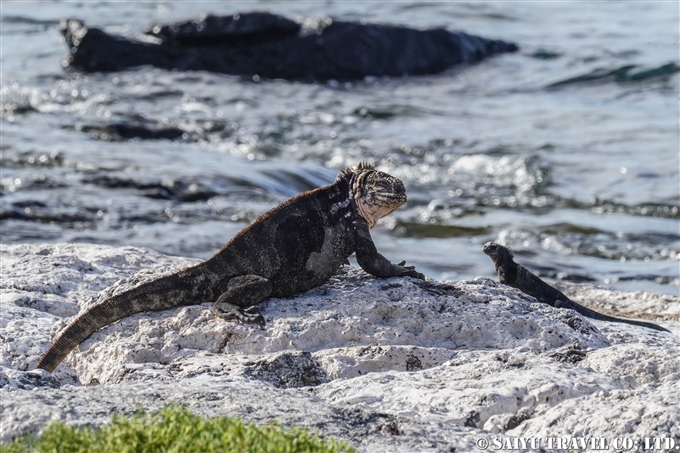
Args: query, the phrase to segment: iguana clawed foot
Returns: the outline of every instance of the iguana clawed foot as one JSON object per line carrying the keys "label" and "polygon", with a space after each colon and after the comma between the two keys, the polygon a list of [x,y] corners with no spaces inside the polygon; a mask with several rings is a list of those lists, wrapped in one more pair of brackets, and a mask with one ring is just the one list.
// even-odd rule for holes
{"label": "iguana clawed foot", "polygon": [[395,266],[399,268],[395,276],[407,276],[424,280],[425,278],[424,274],[420,273],[415,270],[415,266],[405,266],[406,262],[403,260],[395,265]]}
{"label": "iguana clawed foot", "polygon": [[228,320],[252,324],[257,324],[260,328],[265,328],[265,319],[261,314],[257,306],[252,306],[245,309],[231,304],[227,305],[223,304],[219,306],[213,306],[215,313],[223,319]]}
{"label": "iguana clawed foot", "polygon": [[271,281],[263,277],[256,275],[244,275],[230,279],[227,291],[222,294],[214,303],[213,308],[216,314],[221,317],[228,320],[235,320],[246,323],[258,324],[262,329],[265,324],[264,318],[260,313],[257,305],[271,294],[273,290]]}

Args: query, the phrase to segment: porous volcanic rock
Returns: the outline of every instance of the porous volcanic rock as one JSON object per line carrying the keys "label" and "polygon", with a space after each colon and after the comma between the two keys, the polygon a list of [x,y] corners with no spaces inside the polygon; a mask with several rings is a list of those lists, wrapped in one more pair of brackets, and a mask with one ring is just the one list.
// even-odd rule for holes
{"label": "porous volcanic rock", "polygon": [[[598,298],[619,306],[618,313],[639,313],[671,330],[672,334],[624,324],[589,320],[573,312],[537,303],[533,298],[487,278],[454,282],[421,281],[408,278],[377,279],[348,265],[325,285],[295,297],[266,300],[262,305],[266,328],[224,321],[213,313],[209,302],[157,312],[137,314],[98,331],[51,374],[33,368],[56,334],[77,313],[113,294],[191,264],[196,260],[166,256],[145,249],[81,244],[26,244],[1,247],[0,387],[2,439],[6,440],[26,431],[37,431],[53,420],[92,425],[104,424],[115,413],[132,413],[140,407],[153,411],[173,401],[201,414],[238,416],[258,424],[276,420],[287,426],[299,425],[349,441],[362,451],[477,451],[475,441],[525,437],[601,437],[606,439],[656,437],[680,439],[680,327],[675,320],[680,312],[679,298],[647,293],[627,294],[597,288]],[[593,287],[570,286],[570,294],[586,304]]]}

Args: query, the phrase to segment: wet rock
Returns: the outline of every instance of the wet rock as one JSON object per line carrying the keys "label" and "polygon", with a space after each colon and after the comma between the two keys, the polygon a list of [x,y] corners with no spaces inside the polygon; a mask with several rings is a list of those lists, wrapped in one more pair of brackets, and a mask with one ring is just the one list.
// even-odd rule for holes
{"label": "wet rock", "polygon": [[171,200],[181,202],[191,202],[207,200],[217,195],[217,193],[196,183],[188,183],[180,180],[176,180],[167,182],[144,182],[128,178],[105,175],[97,175],[83,178],[82,182],[112,189],[122,189],[131,188],[140,190],[145,197],[164,200]]}
{"label": "wet rock", "polygon": [[493,54],[517,51],[517,45],[442,29],[419,30],[403,26],[337,21],[329,19],[315,22],[315,27],[305,28],[285,18],[261,12],[222,17],[210,16],[194,21],[165,25],[155,25],[147,32],[161,40],[159,44],[136,41],[108,34],[100,29],[86,27],[84,23],[74,19],[62,19],[60,28],[69,48],[69,54],[63,65],[83,72],[103,72],[118,71],[135,66],[148,65],[166,69],[185,70],[200,70],[259,78],[277,78],[308,81],[345,80],[359,80],[369,76],[397,76],[431,74],[438,73],[457,64],[479,61]]}
{"label": "wet rock", "polygon": [[195,21],[180,22],[167,25],[154,25],[145,33],[160,39],[165,43],[175,46],[190,47],[220,45],[250,45],[277,40],[297,34],[300,30],[300,24],[281,16],[263,12],[252,12],[241,15],[237,13],[231,16],[220,16],[208,15]]}
{"label": "wet rock", "polygon": [[176,58],[176,53],[169,47],[136,41],[128,40],[122,37],[112,36],[97,28],[88,28],[81,21],[70,19],[60,20],[59,28],[66,41],[69,51],[69,56],[61,62],[63,67],[72,67],[84,72],[110,72],[143,65],[149,65],[166,69],[172,69]]}
{"label": "wet rock", "polygon": [[185,132],[181,129],[173,127],[154,127],[141,124],[137,124],[126,122],[110,123],[105,126],[82,126],[78,129],[89,134],[93,138],[106,141],[117,141],[134,139],[151,140],[167,139],[174,140],[182,137]]}

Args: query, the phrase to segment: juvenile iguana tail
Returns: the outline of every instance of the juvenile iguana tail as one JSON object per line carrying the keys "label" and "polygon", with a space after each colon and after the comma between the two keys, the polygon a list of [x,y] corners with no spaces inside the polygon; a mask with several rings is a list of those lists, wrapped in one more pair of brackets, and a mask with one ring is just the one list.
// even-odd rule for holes
{"label": "juvenile iguana tail", "polygon": [[560,299],[555,302],[555,306],[561,308],[569,308],[574,310],[582,315],[592,319],[613,322],[617,322],[640,326],[660,331],[670,332],[670,331],[656,324],[649,322],[639,321],[619,318],[596,312],[569,299],[569,300]]}
{"label": "juvenile iguana tail", "polygon": [[193,303],[204,301],[206,296],[206,288],[210,286],[205,275],[200,265],[180,271],[174,274],[151,281],[129,290],[111,297],[91,308],[77,318],[62,332],[40,361],[37,366],[51,373],[72,350],[98,330],[128,316],[145,311],[156,311]]}

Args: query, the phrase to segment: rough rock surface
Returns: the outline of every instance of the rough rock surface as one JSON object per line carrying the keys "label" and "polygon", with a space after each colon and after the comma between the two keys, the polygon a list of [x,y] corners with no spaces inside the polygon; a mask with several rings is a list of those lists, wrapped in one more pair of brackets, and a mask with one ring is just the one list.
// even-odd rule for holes
{"label": "rough rock surface", "polygon": [[155,25],[146,33],[158,39],[158,43],[139,41],[109,34],[98,28],[89,28],[75,18],[61,20],[60,28],[70,52],[63,65],[80,71],[91,72],[121,71],[134,66],[149,65],[165,69],[182,70],[199,70],[261,78],[314,81],[339,80],[359,80],[369,77],[417,75],[438,73],[457,64],[475,62],[494,54],[517,51],[517,45],[442,29],[419,30],[403,26],[325,20],[304,20],[302,25],[280,16],[262,12],[253,12],[222,16],[207,16],[194,21],[165,25]]}
{"label": "rough rock surface", "polygon": [[417,281],[409,278],[380,280],[348,266],[324,286],[292,298],[267,300],[261,307],[267,322],[266,329],[224,321],[213,314],[209,303],[132,316],[97,332],[51,374],[33,369],[58,330],[68,325],[69,317],[116,292],[195,262],[146,250],[78,244],[1,246],[1,265],[0,358],[1,436],[5,440],[56,419],[77,424],[102,424],[114,413],[132,413],[141,406],[151,411],[175,401],[201,414],[238,416],[261,424],[275,419],[286,425],[300,425],[350,441],[362,451],[476,451],[475,441],[480,438],[580,436],[585,437],[672,437],[680,444],[680,298],[643,293],[627,294],[589,287],[569,286],[568,293],[586,304],[594,293],[601,305],[591,307],[613,314],[637,313],[672,330],[670,334],[624,324],[589,320],[575,313],[536,303],[533,298],[486,278],[457,282]]}

